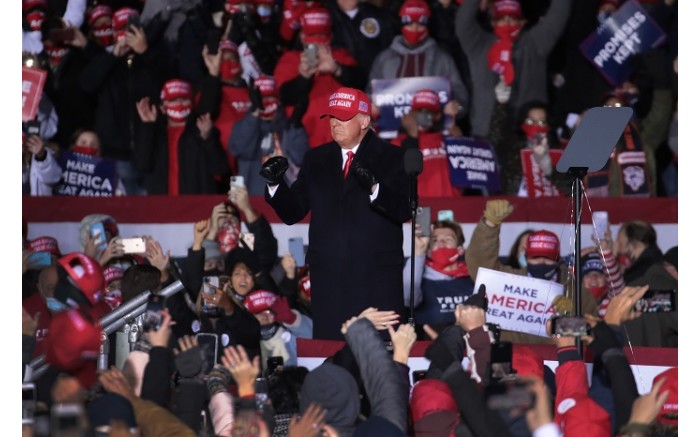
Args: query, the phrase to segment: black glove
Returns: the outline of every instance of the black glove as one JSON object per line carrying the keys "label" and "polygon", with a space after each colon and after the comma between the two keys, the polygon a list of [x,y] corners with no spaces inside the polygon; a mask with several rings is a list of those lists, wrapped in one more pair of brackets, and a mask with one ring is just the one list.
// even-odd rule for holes
{"label": "black glove", "polygon": [[372,194],[372,187],[379,182],[369,168],[365,166],[358,160],[353,160],[352,165],[351,163],[350,173],[353,174],[356,179],[362,188],[370,194]]}
{"label": "black glove", "polygon": [[175,360],[174,360],[176,369],[180,376],[184,378],[193,378],[199,375],[203,368],[204,362],[202,350],[199,345],[196,345],[176,355]]}
{"label": "black glove", "polygon": [[596,356],[599,356],[608,350],[616,348],[621,348],[613,329],[603,321],[599,321],[593,329],[592,327],[592,333],[594,337],[594,340],[591,344]]}
{"label": "black glove", "polygon": [[281,156],[277,156],[268,159],[263,165],[259,174],[264,177],[269,185],[279,185],[283,180],[284,175],[289,166],[288,159]]}
{"label": "black glove", "polygon": [[248,83],[248,92],[251,105],[249,111],[254,112],[263,108],[262,99],[260,89],[254,86],[254,80],[251,78]]}

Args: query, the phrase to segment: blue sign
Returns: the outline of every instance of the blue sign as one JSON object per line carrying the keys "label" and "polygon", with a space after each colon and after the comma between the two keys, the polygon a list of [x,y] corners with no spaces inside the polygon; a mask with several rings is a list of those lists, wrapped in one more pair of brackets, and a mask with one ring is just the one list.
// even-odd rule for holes
{"label": "blue sign", "polygon": [[[371,84],[372,91],[371,95],[372,103],[379,108],[380,115],[375,124],[379,137],[387,139],[396,137],[401,126],[401,118],[409,112],[414,92],[424,89],[430,89],[438,94],[442,110],[451,97],[451,88],[449,79],[443,77],[431,76],[429,77],[418,77],[387,79],[372,79]],[[448,127],[453,120],[444,119],[444,125]]]}
{"label": "blue sign", "polygon": [[58,184],[56,188],[56,195],[87,197],[110,197],[114,196],[117,188],[118,178],[116,166],[116,161],[109,159],[74,153],[66,153],[61,155],[60,164],[63,170],[62,180]]}
{"label": "blue sign", "polygon": [[472,138],[460,137],[447,137],[444,142],[449,165],[450,179],[453,186],[461,188],[485,188],[490,192],[500,192],[500,178],[496,155],[490,143]]}
{"label": "blue sign", "polygon": [[630,0],[626,2],[588,37],[581,43],[579,47],[584,56],[594,65],[613,86],[617,86],[621,84],[630,76],[634,69],[631,61],[633,56],[647,51],[661,44],[666,38],[665,33],[636,1]]}

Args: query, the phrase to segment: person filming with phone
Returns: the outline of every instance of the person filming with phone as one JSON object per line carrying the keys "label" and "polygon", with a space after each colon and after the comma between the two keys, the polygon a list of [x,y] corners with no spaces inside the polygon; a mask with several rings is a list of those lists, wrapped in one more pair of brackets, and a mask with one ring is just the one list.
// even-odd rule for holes
{"label": "person filming with phone", "polygon": [[343,321],[369,307],[374,307],[381,311],[403,312],[402,284],[403,250],[403,225],[411,216],[409,200],[409,179],[403,168],[403,151],[379,139],[371,129],[370,98],[361,90],[342,87],[329,95],[323,117],[327,116],[333,141],[308,151],[296,181],[290,186],[283,180],[289,165],[285,157],[272,157],[263,164],[261,173],[267,180],[266,200],[285,223],[290,225],[299,222],[310,212],[309,245],[306,257],[314,292],[311,304],[314,321],[314,339],[343,339],[337,330]]}

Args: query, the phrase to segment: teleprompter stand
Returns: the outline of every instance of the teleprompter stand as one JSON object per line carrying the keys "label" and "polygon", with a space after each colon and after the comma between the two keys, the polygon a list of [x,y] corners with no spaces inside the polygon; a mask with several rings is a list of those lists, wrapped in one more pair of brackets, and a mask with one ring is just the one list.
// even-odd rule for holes
{"label": "teleprompter stand", "polygon": [[[574,268],[575,274],[575,298],[574,303],[576,316],[581,316],[582,299],[581,292],[580,252],[581,248],[581,204],[583,181],[588,172],[595,172],[601,170],[608,161],[613,150],[620,138],[634,111],[629,107],[596,107],[585,112],[581,122],[575,131],[556,167],[558,173],[566,173],[574,178],[575,226]],[[578,345],[579,352],[582,353],[582,346],[579,340]]]}

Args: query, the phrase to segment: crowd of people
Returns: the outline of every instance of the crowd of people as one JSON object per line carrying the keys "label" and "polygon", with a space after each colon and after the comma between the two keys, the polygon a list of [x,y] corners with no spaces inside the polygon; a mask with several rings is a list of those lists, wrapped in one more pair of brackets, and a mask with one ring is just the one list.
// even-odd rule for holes
{"label": "crowd of people", "polygon": [[[418,147],[431,163],[420,177],[422,193],[435,196],[498,194],[534,196],[526,184],[520,150],[532,150],[532,171],[543,177],[546,195],[564,195],[572,189],[566,177],[553,170],[559,155],[549,150],[563,150],[585,111],[598,106],[631,106],[635,113],[605,168],[586,179],[592,196],[677,196],[677,0],[642,0],[645,23],[652,22],[666,34],[661,43],[630,58],[624,81],[611,82],[581,53],[579,46],[627,2],[623,0],[560,1],[542,2],[522,0],[407,1],[393,0],[287,0],[283,2],[256,0],[183,1],[176,6],[160,0],[135,1],[123,0],[23,0],[23,66],[47,74],[34,118],[23,121],[23,193],[27,195],[96,195],[92,190],[69,190],[61,176],[68,160],[89,160],[86,156],[109,162],[111,188],[98,195],[191,194],[227,193],[230,175],[244,175],[253,196],[264,194],[258,166],[269,157],[286,156],[293,167],[287,177],[292,183],[307,151],[332,140],[320,117],[329,94],[341,86],[363,89],[372,99],[373,128],[401,149]],[[445,136],[485,140],[491,145],[499,169],[500,187],[485,188],[449,180],[445,155]],[[407,97],[396,133],[387,131],[386,119],[377,125],[381,104],[375,100],[375,85],[386,80],[444,77],[448,84],[447,91],[431,82],[414,90],[397,92],[396,99]]]}
{"label": "crowd of people", "polygon": [[[533,165],[549,195],[569,194],[571,181],[554,171],[554,149],[564,147],[583,111],[594,106],[632,106],[635,112],[604,169],[586,180],[589,196],[674,196],[676,71],[676,0],[645,1],[643,7],[667,33],[666,43],[636,57],[632,76],[615,88],[577,58],[579,42],[625,2],[556,0],[538,8],[524,0],[404,2],[226,0],[215,2],[145,0],[101,2],[23,0],[24,63],[48,74],[36,119],[24,123],[24,193],[31,195],[67,194],[60,184],[68,170],[102,161],[112,161],[111,195],[221,194],[221,201],[192,226],[192,234],[178,237],[189,248],[184,258],[171,257],[169,248],[150,236],[128,238],[113,217],[95,212],[79,223],[79,251],[64,254],[52,234],[31,239],[23,222],[22,285],[23,432],[29,435],[400,436],[648,436],[678,434],[678,368],[659,373],[649,387],[639,386],[623,346],[678,347],[678,310],[639,306],[650,290],[671,294],[670,305],[678,299],[678,247],[662,253],[653,225],[641,219],[621,223],[614,237],[609,223],[577,257],[564,255],[555,229],[528,229],[516,238],[506,258],[499,254],[501,228],[515,208],[508,199],[485,198],[483,214],[470,236],[453,217],[441,217],[415,232],[415,264],[402,253],[403,227],[411,218],[409,166],[417,148],[426,164],[414,187],[421,196],[451,197],[477,193],[450,184],[444,138],[469,136],[490,142],[499,164],[502,195],[531,195],[518,151],[530,148]],[[476,281],[481,270],[560,288],[537,332],[499,326],[495,287]],[[441,76],[450,83],[451,95],[423,87],[414,93],[392,142],[382,140],[372,80]],[[262,196],[284,223],[293,225],[311,213],[308,244],[303,264],[289,252],[280,257],[270,219],[252,206],[251,196]],[[340,340],[337,350],[316,367],[304,368],[297,355],[297,339]],[[129,314],[126,332],[107,332],[100,320],[136,302],[146,302],[146,312]],[[430,342],[424,354],[429,364],[423,372],[411,372],[408,361],[417,340]],[[558,364],[552,371],[534,344],[555,347]],[[578,312],[578,332],[560,326]],[[593,356],[592,372],[587,372],[582,350]],[[578,297],[573,277],[583,278]]]}

